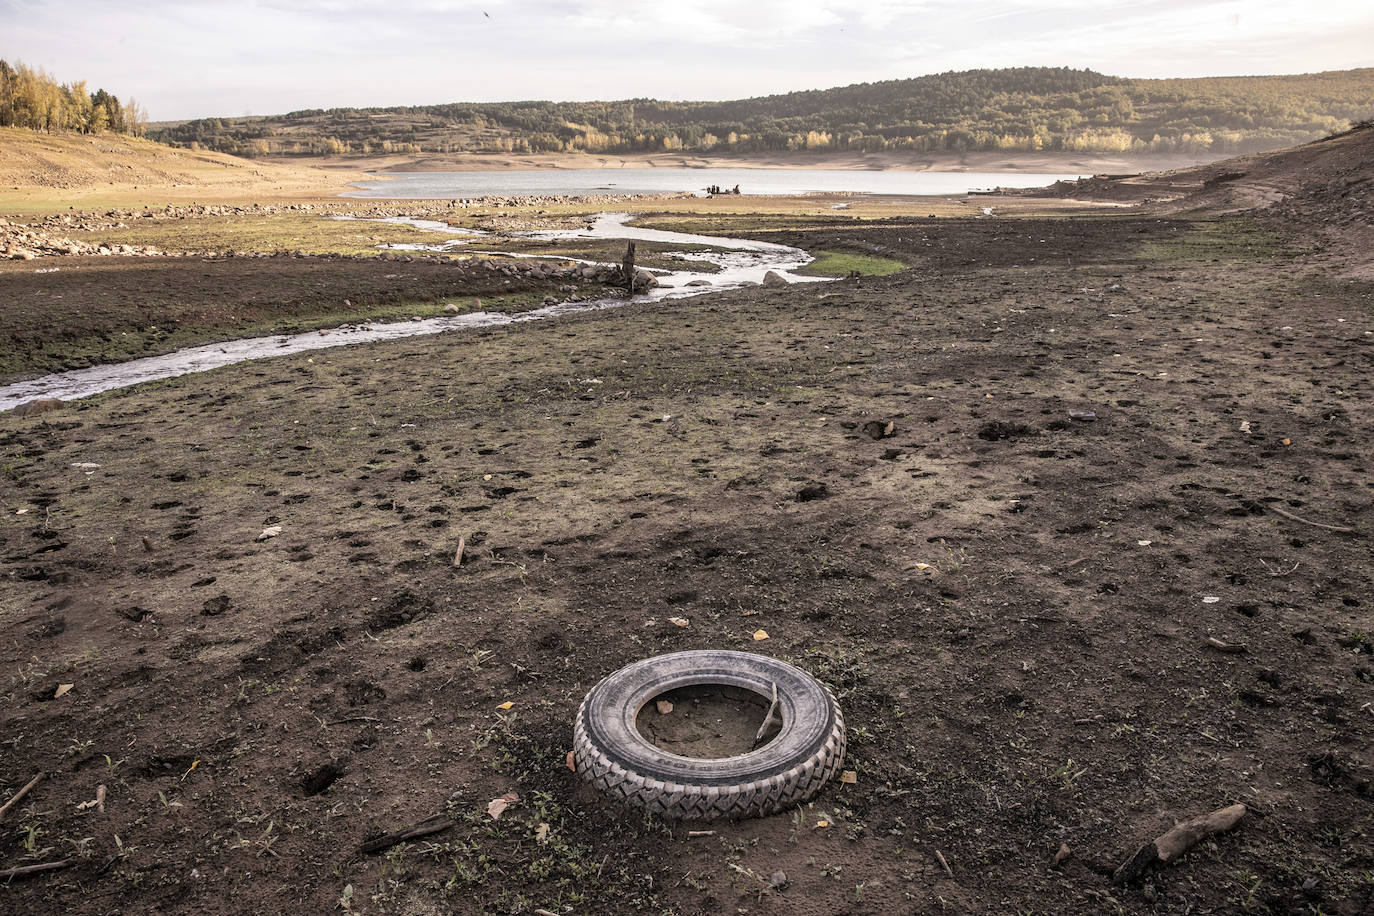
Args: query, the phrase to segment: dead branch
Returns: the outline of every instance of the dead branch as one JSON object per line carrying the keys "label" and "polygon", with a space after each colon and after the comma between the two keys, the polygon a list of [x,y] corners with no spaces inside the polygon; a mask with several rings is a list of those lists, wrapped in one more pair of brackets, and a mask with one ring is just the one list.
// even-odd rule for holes
{"label": "dead branch", "polygon": [[22,798],[42,781],[45,774],[41,773],[31,779],[27,784],[17,791],[13,797],[0,808],[0,820],[2,820],[12,806],[18,803]]}
{"label": "dead branch", "polygon": [[1272,512],[1290,520],[1324,530],[1340,533],[1354,533],[1354,528],[1330,525],[1313,521],[1302,517],[1276,506],[1271,506],[1266,507]]}
{"label": "dead branch", "polygon": [[359,852],[367,854],[380,852],[405,841],[439,833],[453,827],[456,823],[444,815],[435,815],[408,828],[366,841],[360,846]]}
{"label": "dead branch", "polygon": [[772,683],[772,700],[769,708],[761,726],[757,733],[752,746],[756,749],[773,720],[774,715],[778,702],[778,693],[776,683]]}
{"label": "dead branch", "polygon": [[0,870],[0,879],[8,879],[27,876],[33,874],[61,869],[73,864],[73,860],[60,860],[52,862]]}
{"label": "dead branch", "polygon": [[1113,873],[1113,880],[1117,883],[1133,881],[1152,867],[1165,864],[1177,858],[1207,836],[1232,829],[1248,811],[1244,804],[1236,804],[1181,822],[1159,837],[1145,844]]}

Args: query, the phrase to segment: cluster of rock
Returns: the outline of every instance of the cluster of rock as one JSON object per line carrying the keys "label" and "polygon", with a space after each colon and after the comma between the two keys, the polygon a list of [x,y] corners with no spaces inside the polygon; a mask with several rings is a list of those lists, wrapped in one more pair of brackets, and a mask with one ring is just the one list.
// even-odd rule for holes
{"label": "cluster of rock", "polygon": [[[35,218],[23,223],[0,218],[0,259],[29,260],[42,257],[71,255],[90,256],[115,255],[127,256],[258,257],[305,256],[298,252],[258,252],[254,253],[201,251],[168,252],[149,246],[77,241],[69,233],[108,231],[128,228],[130,223],[145,220],[166,221],[228,216],[263,215],[296,211],[378,218],[401,217],[442,219],[458,210],[514,208],[525,210],[553,204],[579,203],[597,206],[625,203],[647,195],[584,195],[568,197],[540,196],[495,196],[437,201],[412,201],[401,207],[393,203],[375,204],[347,201],[319,203],[228,205],[171,205],[157,209],[113,209],[97,212],[74,212]],[[571,216],[547,216],[547,211],[537,210],[530,215],[493,215],[488,231],[504,231],[580,225],[582,218]],[[411,256],[392,256],[390,260],[412,260]]]}
{"label": "cluster of rock", "polygon": [[74,240],[45,229],[13,224],[0,219],[0,259],[21,260],[32,260],[40,257],[66,255],[88,255],[158,256],[164,253],[153,247],[103,243],[95,244]]}

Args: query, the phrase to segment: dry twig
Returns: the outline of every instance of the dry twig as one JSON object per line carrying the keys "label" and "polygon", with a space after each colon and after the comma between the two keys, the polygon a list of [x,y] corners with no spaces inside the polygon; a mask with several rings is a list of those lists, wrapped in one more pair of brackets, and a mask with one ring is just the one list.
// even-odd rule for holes
{"label": "dry twig", "polygon": [[45,774],[41,773],[31,779],[26,785],[16,792],[14,796],[0,808],[0,820],[2,820],[12,806],[16,804],[29,792],[43,780]]}
{"label": "dry twig", "polygon": [[1297,515],[1279,507],[1271,505],[1267,507],[1269,511],[1295,522],[1325,530],[1340,533],[1353,533],[1355,529],[1348,527],[1330,525],[1313,521]]}
{"label": "dry twig", "polygon": [[772,683],[772,701],[762,724],[756,735],[752,747],[757,748],[763,737],[773,720],[774,715],[778,702],[778,692],[776,683]]}
{"label": "dry twig", "polygon": [[0,870],[0,879],[9,879],[49,871],[61,869],[73,864],[73,860],[61,860],[52,862]]}
{"label": "dry twig", "polygon": [[364,842],[358,850],[363,853],[374,853],[379,852],[405,841],[438,833],[453,827],[456,823],[444,815],[435,815],[408,828]]}

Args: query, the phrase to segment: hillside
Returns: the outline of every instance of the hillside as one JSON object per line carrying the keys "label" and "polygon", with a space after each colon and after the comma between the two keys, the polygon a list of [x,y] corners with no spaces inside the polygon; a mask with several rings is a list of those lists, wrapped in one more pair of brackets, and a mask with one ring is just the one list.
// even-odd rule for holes
{"label": "hillside", "polygon": [[462,151],[635,153],[673,151],[721,154],[776,152],[874,152],[1063,151],[1209,154],[1217,156],[1258,151],[1301,143],[1345,129],[1349,123],[1374,116],[1374,68],[1300,75],[1159,80],[1137,80],[1063,68],[1017,68],[958,72],[723,102],[672,102],[648,99],[577,103],[547,102],[458,103],[415,107],[308,110],[268,117],[214,118],[152,125],[151,136],[165,142],[244,155],[365,155]]}
{"label": "hillside", "polygon": [[[1374,122],[1361,122],[1351,130],[1295,147],[1258,154],[1234,157],[1200,166],[1120,178],[1099,177],[1055,184],[1047,194],[1083,200],[1148,203],[1165,212],[1222,214],[1248,211],[1282,223],[1291,232],[1304,232],[1327,242],[1343,273],[1367,278],[1374,275],[1374,142]],[[1034,189],[1017,196],[1047,196],[1045,189]]]}
{"label": "hillside", "polygon": [[254,162],[212,151],[191,151],[117,134],[46,134],[20,128],[0,128],[0,203],[7,209],[54,205],[52,201],[71,202],[200,199],[237,199],[268,192],[277,197],[310,192],[332,194],[357,177],[343,170],[327,170],[312,166]]}

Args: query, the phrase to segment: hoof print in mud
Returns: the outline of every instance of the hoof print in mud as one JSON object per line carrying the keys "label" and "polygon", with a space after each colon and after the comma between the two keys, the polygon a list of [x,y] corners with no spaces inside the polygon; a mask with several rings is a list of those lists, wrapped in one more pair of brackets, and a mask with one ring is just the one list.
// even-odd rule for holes
{"label": "hoof print in mud", "polygon": [[832,693],[811,675],[785,662],[755,654],[721,650],[697,650],[661,655],[632,664],[608,676],[587,693],[574,724],[575,770],[585,781],[615,800],[676,820],[738,819],[773,814],[810,799],[842,767],[847,743],[843,716]]}

